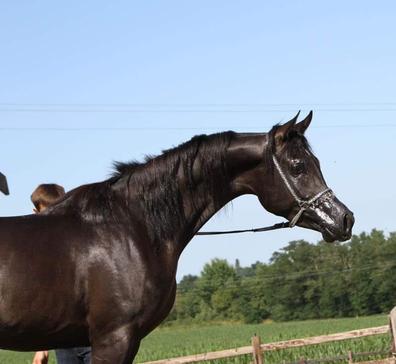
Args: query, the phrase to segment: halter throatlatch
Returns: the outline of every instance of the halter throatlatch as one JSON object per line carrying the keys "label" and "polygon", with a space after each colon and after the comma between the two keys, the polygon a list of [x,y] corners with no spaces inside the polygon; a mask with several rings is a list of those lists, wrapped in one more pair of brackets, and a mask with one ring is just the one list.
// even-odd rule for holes
{"label": "halter throatlatch", "polygon": [[327,188],[322,191],[318,193],[309,200],[303,200],[300,198],[298,196],[285,175],[280,165],[275,156],[273,156],[273,160],[274,164],[286,187],[297,203],[301,209],[297,213],[289,223],[289,227],[294,227],[297,223],[304,212],[308,209],[312,208],[317,200],[321,198],[324,194],[328,193],[332,193],[331,189]]}

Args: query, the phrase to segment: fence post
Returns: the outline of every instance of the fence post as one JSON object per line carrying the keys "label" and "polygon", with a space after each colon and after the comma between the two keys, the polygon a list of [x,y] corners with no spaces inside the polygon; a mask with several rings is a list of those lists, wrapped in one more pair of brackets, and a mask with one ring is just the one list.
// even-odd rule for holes
{"label": "fence post", "polygon": [[353,355],[352,351],[348,351],[348,364],[353,364]]}
{"label": "fence post", "polygon": [[391,350],[393,358],[396,358],[396,307],[394,307],[391,311],[389,316],[389,320],[391,337],[392,342],[391,343]]}
{"label": "fence post", "polygon": [[259,336],[255,335],[252,338],[253,357],[253,364],[263,364],[263,357],[261,347],[261,340]]}

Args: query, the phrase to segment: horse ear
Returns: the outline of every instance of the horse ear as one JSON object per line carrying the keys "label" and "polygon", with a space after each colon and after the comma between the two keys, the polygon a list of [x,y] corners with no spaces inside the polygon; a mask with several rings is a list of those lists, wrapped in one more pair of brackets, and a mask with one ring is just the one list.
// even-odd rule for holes
{"label": "horse ear", "polygon": [[287,137],[287,136],[292,129],[296,126],[296,122],[300,113],[300,111],[299,111],[294,118],[293,118],[284,124],[279,126],[276,131],[275,136],[275,141],[277,145],[280,145]]}
{"label": "horse ear", "polygon": [[304,120],[295,125],[295,130],[300,133],[303,134],[304,134],[306,130],[309,126],[312,120],[313,115],[313,111],[311,110]]}

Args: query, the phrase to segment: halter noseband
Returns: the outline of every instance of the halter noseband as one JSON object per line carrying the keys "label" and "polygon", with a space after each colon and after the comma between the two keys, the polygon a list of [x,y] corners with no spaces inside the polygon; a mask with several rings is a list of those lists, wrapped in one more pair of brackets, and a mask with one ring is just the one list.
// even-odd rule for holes
{"label": "halter noseband", "polygon": [[315,202],[319,199],[325,194],[329,192],[332,193],[331,189],[327,188],[317,194],[308,200],[303,200],[299,198],[295,191],[286,177],[278,161],[273,154],[273,161],[275,166],[285,185],[297,203],[300,209],[297,213],[289,223],[289,227],[294,227],[297,223],[304,212],[308,209],[312,208]]}

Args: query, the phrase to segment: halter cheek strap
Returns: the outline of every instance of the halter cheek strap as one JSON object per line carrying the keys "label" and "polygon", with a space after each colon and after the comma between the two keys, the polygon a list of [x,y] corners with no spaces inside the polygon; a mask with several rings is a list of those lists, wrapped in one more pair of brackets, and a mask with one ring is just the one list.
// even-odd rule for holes
{"label": "halter cheek strap", "polygon": [[273,157],[273,161],[276,168],[282,180],[290,193],[301,209],[297,213],[289,223],[289,227],[294,227],[297,223],[302,215],[307,209],[311,209],[316,201],[326,193],[332,193],[331,189],[327,188],[322,191],[318,193],[309,200],[303,200],[299,198],[294,189],[288,180],[283,171],[278,161],[274,155]]}

